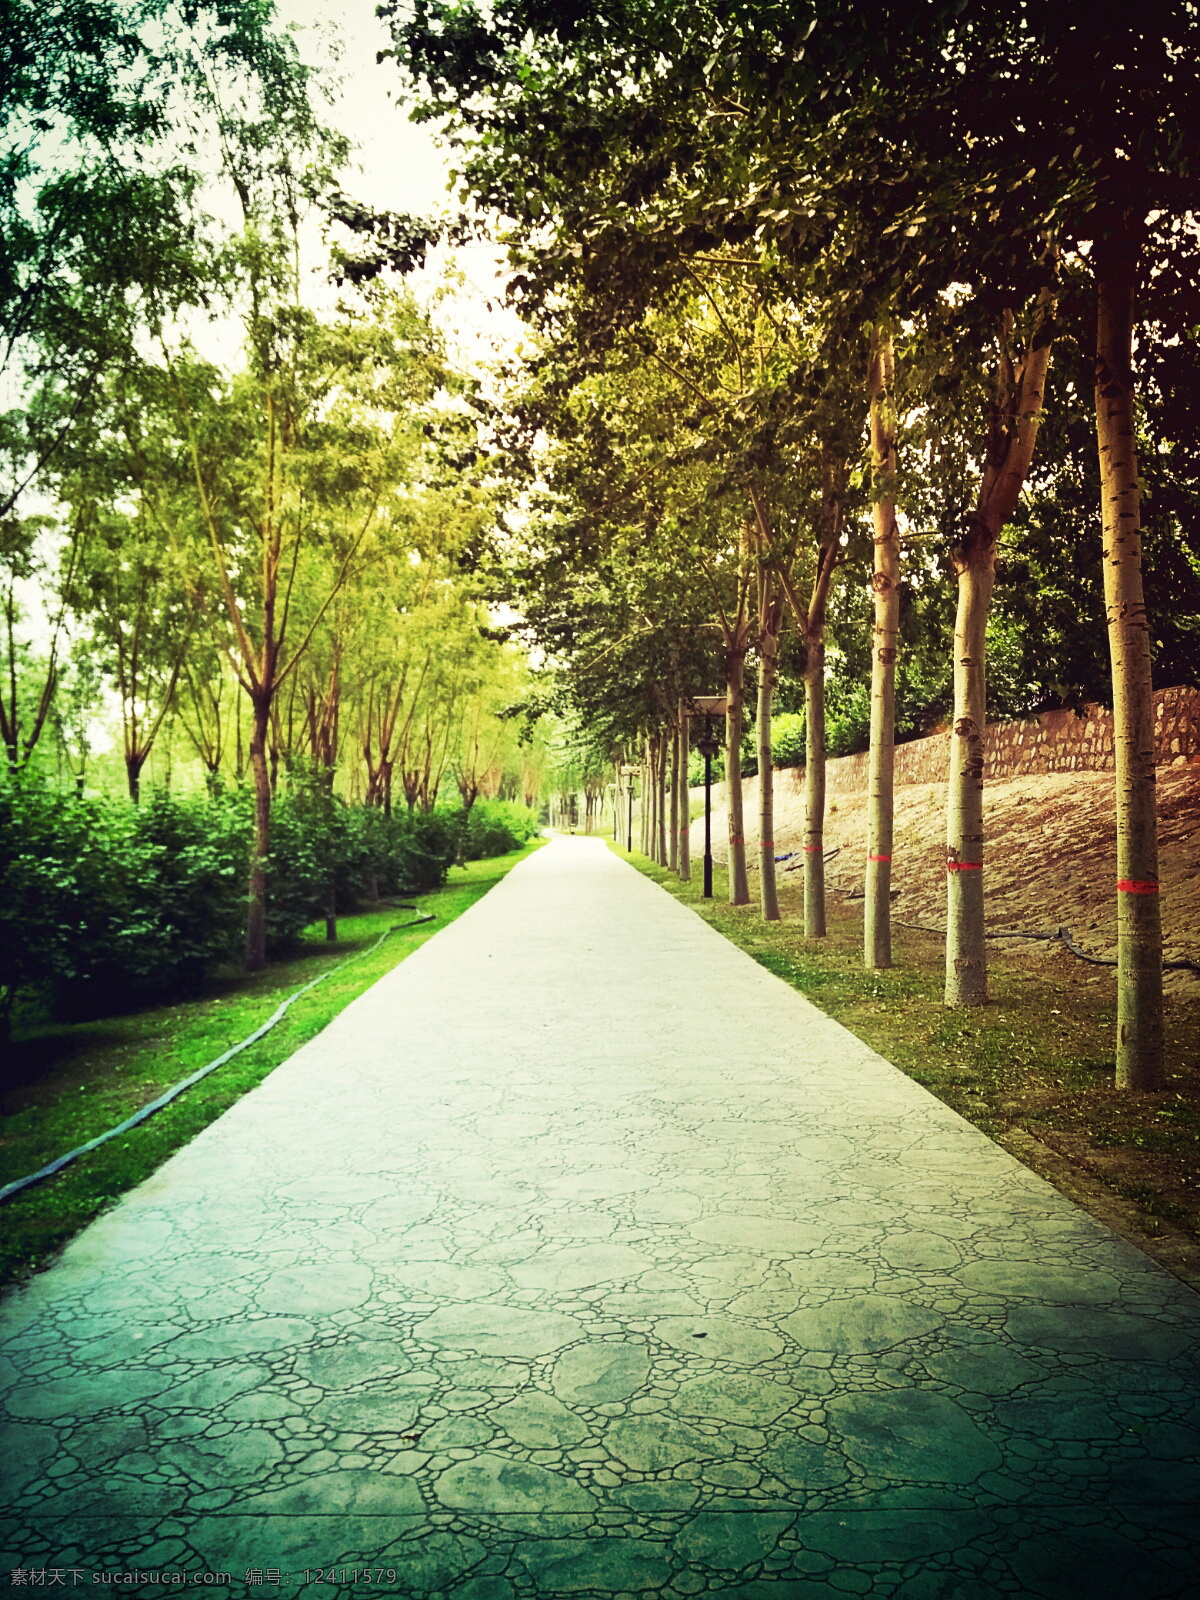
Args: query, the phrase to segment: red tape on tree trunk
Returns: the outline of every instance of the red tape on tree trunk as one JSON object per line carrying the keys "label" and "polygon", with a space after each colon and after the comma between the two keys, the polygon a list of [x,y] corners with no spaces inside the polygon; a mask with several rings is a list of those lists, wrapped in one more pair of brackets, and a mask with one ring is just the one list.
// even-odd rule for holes
{"label": "red tape on tree trunk", "polygon": [[1157,882],[1122,879],[1117,882],[1117,891],[1135,894],[1157,894],[1160,890],[1160,886]]}

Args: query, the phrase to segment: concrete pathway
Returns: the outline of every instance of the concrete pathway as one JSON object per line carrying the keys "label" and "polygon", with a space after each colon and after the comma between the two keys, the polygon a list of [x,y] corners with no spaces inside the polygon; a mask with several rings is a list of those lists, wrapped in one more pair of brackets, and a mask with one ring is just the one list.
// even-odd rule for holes
{"label": "concrete pathway", "polygon": [[474,1600],[553,1596],[727,1595],[760,1600],[837,1596],[1184,1596],[1200,1590],[1200,1299],[1112,1235],[593,840],[559,839],[520,866],[474,909],[423,947],[82,1237],[0,1316],[5,1565],[37,1584],[92,1585],[92,1573],[143,1573],[124,1592],[160,1593],[173,1574],[231,1573],[235,1594],[370,1592]]}

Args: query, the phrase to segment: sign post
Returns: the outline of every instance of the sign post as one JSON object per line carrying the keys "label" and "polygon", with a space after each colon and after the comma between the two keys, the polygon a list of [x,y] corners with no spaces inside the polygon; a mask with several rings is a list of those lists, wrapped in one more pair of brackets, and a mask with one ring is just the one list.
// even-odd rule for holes
{"label": "sign post", "polygon": [[696,697],[693,702],[696,711],[705,716],[705,730],[698,746],[705,759],[705,837],[703,898],[712,899],[711,799],[712,759],[719,747],[713,726],[713,716],[726,714],[727,698],[718,696]]}

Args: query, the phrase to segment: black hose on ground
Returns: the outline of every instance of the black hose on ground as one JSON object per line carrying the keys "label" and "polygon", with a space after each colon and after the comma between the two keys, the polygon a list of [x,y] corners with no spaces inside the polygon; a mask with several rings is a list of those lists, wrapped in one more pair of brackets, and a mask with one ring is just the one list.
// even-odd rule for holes
{"label": "black hose on ground", "polygon": [[[409,921],[389,926],[368,950],[362,951],[323,973],[296,991],[281,1004],[267,1021],[245,1038],[218,1057],[166,1091],[126,1120],[37,1170],[0,1188],[0,1204],[38,1182],[50,1177],[78,1158],[147,1120],[186,1090],[256,1042],[277,1025],[296,1001],[327,978],[350,964],[374,952],[391,933],[437,919],[433,913],[421,913]],[[420,911],[415,904],[389,901],[399,909]]]}
{"label": "black hose on ground", "polygon": [[[1064,925],[1053,932],[1030,932],[1019,930],[998,930],[985,932],[985,938],[992,939],[1013,938],[1049,942],[1059,942],[1079,959],[1092,964],[1114,967],[1118,964],[1116,958],[1103,957],[1087,951],[1075,942],[1070,929]],[[1200,963],[1184,959],[1172,961],[1164,960],[1162,964],[1163,970],[1188,970],[1200,973]],[[893,919],[897,925],[918,931],[922,931],[944,937],[947,929]]]}

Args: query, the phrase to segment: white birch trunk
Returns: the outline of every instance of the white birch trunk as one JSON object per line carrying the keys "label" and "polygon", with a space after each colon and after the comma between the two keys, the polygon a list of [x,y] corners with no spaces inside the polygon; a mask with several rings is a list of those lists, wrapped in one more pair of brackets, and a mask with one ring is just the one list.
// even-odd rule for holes
{"label": "white birch trunk", "polygon": [[670,831],[668,845],[668,866],[671,871],[678,873],[679,867],[680,770],[678,729],[672,726],[669,737],[671,755],[670,764]]}
{"label": "white birch trunk", "polygon": [[1157,840],[1155,749],[1150,650],[1141,571],[1140,512],[1133,403],[1134,387],[1131,357],[1133,306],[1138,251],[1131,240],[1119,239],[1100,244],[1097,254],[1098,302],[1095,400],[1102,490],[1104,588],[1113,682],[1116,780],[1118,941],[1116,1081],[1121,1088],[1159,1090],[1165,1082],[1162,1000],[1162,947]]}
{"label": "white birch trunk", "polygon": [[679,756],[680,774],[679,873],[682,882],[691,882],[690,846],[690,796],[688,773],[690,752],[689,717],[686,700],[681,697],[679,704]]}
{"label": "white birch trunk", "polygon": [[742,700],[744,685],[744,652],[732,649],[728,655],[727,678],[727,733],[726,770],[728,794],[729,857],[728,862],[728,891],[730,903],[734,905],[748,904],[750,900],[745,851],[740,749],[742,734]]}
{"label": "white birch trunk", "polygon": [[893,839],[894,702],[899,616],[899,538],[893,497],[896,470],[892,340],[890,336],[876,329],[872,336],[869,376],[874,505],[873,510],[875,559],[872,586],[874,609],[864,922],[864,963],[868,969],[891,968],[890,882]]}

